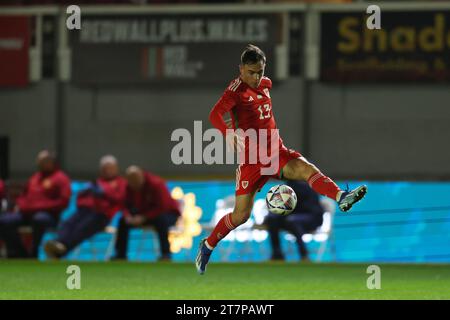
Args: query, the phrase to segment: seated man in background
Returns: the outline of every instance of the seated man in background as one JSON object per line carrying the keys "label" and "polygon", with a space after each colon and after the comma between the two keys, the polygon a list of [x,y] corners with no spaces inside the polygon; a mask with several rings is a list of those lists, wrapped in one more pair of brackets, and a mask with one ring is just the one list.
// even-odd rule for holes
{"label": "seated man in background", "polygon": [[303,235],[313,231],[323,224],[323,215],[324,211],[319,201],[319,196],[306,182],[300,181],[288,181],[287,184],[294,190],[298,197],[298,201],[296,207],[292,213],[286,216],[269,213],[266,217],[265,224],[267,224],[272,248],[272,260],[284,260],[284,256],[281,250],[280,244],[279,233],[281,229],[288,231],[295,236],[297,242],[300,255],[302,261],[309,261],[307,248],[302,239]]}
{"label": "seated man in background", "polygon": [[[39,171],[30,177],[23,192],[16,200],[16,207],[14,211],[5,213],[0,216],[0,237],[5,241],[9,258],[37,258],[39,245],[47,228],[53,228],[57,226],[61,212],[67,207],[70,199],[71,191],[70,180],[66,174],[59,169],[55,154],[47,150],[42,150],[37,157],[37,163]],[[27,252],[18,231],[19,227],[24,225],[28,225],[32,227],[33,235],[31,253]]]}
{"label": "seated man in background", "polygon": [[0,178],[0,213],[3,207],[2,205],[3,201],[6,197],[5,187],[4,183]]}
{"label": "seated man in background", "polygon": [[56,239],[46,242],[45,247],[46,254],[52,258],[61,258],[77,246],[86,239],[103,230],[109,223],[111,219],[118,211],[122,209],[125,196],[126,184],[126,180],[119,175],[119,167],[116,158],[110,155],[101,158],[100,163],[100,177],[86,189],[80,192],[77,198],[77,211],[70,218],[63,222],[58,232]]}
{"label": "seated man in background", "polygon": [[161,254],[159,260],[171,260],[170,246],[168,239],[168,233],[169,227],[175,225],[180,213],[178,202],[172,198],[170,193],[163,179],[147,172],[136,166],[130,166],[126,172],[126,177],[128,182],[124,214],[119,223],[118,234],[116,245],[116,255],[115,259],[127,259],[128,236],[130,228],[150,225],[155,227],[158,234]]}

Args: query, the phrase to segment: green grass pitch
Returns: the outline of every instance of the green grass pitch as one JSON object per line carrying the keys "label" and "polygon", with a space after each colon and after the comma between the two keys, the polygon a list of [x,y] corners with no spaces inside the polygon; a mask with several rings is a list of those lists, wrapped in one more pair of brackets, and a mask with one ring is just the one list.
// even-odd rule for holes
{"label": "green grass pitch", "polygon": [[[189,299],[361,299],[450,299],[450,265],[440,265],[380,264],[381,272],[381,289],[367,290],[366,283],[369,276],[366,271],[369,264],[311,264],[277,263],[242,264],[234,263],[211,263],[205,275],[198,275],[193,264],[175,263],[135,263],[117,262],[103,263],[64,261],[55,262],[11,261],[0,261],[0,299]],[[66,274],[67,266],[74,264],[81,268],[81,290],[69,290],[66,286],[67,279],[70,275]]]}

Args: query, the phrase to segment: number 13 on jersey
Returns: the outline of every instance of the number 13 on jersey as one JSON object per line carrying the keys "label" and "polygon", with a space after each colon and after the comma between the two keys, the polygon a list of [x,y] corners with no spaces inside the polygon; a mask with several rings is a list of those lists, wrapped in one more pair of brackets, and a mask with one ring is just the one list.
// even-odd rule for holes
{"label": "number 13 on jersey", "polygon": [[271,114],[270,116],[271,107],[270,104],[264,104],[263,106],[259,106],[258,109],[260,113],[260,115],[259,119],[261,120],[265,119],[270,118]]}

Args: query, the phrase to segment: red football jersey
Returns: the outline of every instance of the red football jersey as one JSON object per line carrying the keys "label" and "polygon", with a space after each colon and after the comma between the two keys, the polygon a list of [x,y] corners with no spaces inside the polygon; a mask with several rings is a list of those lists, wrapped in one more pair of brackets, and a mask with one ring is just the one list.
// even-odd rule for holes
{"label": "red football jersey", "polygon": [[226,127],[224,122],[222,126],[216,122],[218,116],[222,117],[225,113],[229,112],[233,121],[233,126],[235,129],[239,128],[246,130],[250,128],[257,129],[276,129],[276,125],[272,110],[272,104],[269,91],[272,86],[271,80],[267,77],[263,77],[259,87],[255,89],[247,85],[239,78],[232,81],[214,107],[211,112],[212,124],[225,134]]}
{"label": "red football jersey", "polygon": [[[267,146],[270,151],[270,145],[271,129],[277,129],[275,120],[272,109],[272,103],[269,91],[272,86],[271,80],[267,77],[262,78],[259,88],[253,88],[244,83],[240,78],[233,80],[213,108],[209,117],[212,124],[225,135],[227,127],[223,119],[223,115],[228,112],[230,113],[233,125],[233,129],[241,129],[245,131],[249,129],[255,129],[258,139],[256,146],[260,147],[260,141],[259,137],[265,137],[260,135],[259,129],[266,129],[267,137]],[[248,151],[252,154],[258,154],[258,150],[249,145],[249,140],[246,138],[246,163],[249,158]],[[278,136],[277,140],[282,147],[282,139]],[[265,154],[270,156],[270,152]]]}

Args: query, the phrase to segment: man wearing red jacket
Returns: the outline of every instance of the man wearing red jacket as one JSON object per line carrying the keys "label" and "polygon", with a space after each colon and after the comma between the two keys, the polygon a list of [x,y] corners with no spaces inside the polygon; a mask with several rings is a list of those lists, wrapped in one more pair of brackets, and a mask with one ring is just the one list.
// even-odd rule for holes
{"label": "man wearing red jacket", "polygon": [[181,214],[179,207],[178,202],[172,198],[164,180],[157,176],[143,170],[136,166],[130,166],[126,172],[126,177],[128,182],[125,205],[124,215],[119,222],[118,235],[116,246],[116,255],[115,259],[126,259],[127,255],[128,237],[130,228],[148,225],[154,226],[158,234],[161,254],[159,260],[171,260],[170,246],[168,239],[168,233],[169,227],[174,225]]}
{"label": "man wearing red jacket", "polygon": [[[37,258],[39,245],[47,228],[56,227],[59,220],[60,214],[67,206],[69,202],[71,193],[70,180],[66,174],[58,168],[56,155],[46,149],[38,153],[37,162],[39,171],[30,177],[26,185],[24,192],[16,200],[16,208],[15,212],[4,213],[0,218],[0,237],[5,241],[8,253],[8,257],[20,258],[24,258],[28,257]],[[18,230],[21,225],[31,225],[33,232],[33,237],[31,254],[28,253],[21,240]]]}
{"label": "man wearing red jacket", "polygon": [[4,182],[0,179],[0,214],[6,209],[7,205],[7,203],[3,201],[6,201],[6,193],[5,186]]}
{"label": "man wearing red jacket", "polygon": [[0,204],[5,197],[5,189],[3,181],[0,178]]}
{"label": "man wearing red jacket", "polygon": [[111,219],[116,213],[122,209],[125,196],[126,184],[126,180],[119,176],[119,170],[118,163],[115,157],[109,155],[102,157],[100,163],[100,177],[86,189],[79,193],[77,200],[77,209],[76,213],[63,223],[58,231],[57,240],[52,240],[47,242],[44,247],[47,255],[52,258],[61,258],[85,240],[104,229],[109,223]]}

